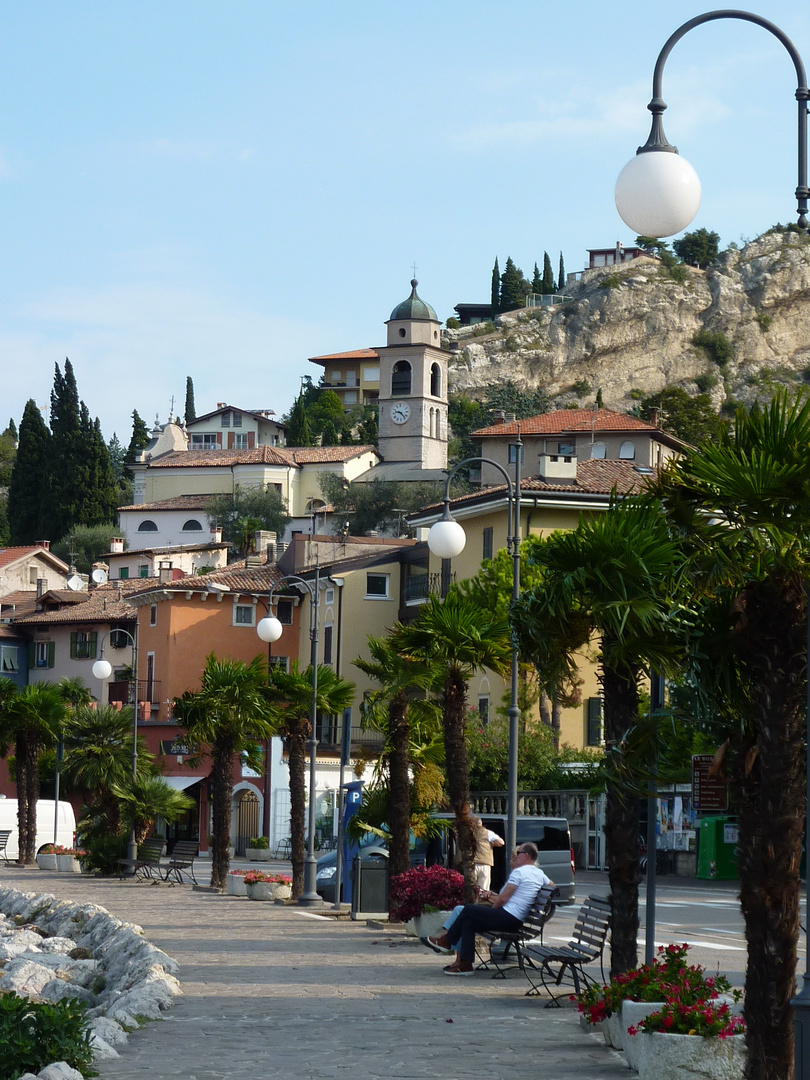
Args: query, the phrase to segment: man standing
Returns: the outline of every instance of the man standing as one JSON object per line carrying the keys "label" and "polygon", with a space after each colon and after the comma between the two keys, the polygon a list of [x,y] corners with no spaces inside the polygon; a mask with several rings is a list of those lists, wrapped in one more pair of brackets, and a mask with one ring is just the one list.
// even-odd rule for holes
{"label": "man standing", "polygon": [[510,876],[499,894],[485,892],[479,897],[488,904],[469,904],[464,907],[455,921],[441,936],[423,939],[428,946],[436,952],[447,955],[451,954],[453,945],[460,941],[459,959],[443,969],[447,975],[469,975],[473,973],[473,962],[475,954],[475,936],[478,931],[494,930],[515,931],[520,927],[530,911],[540,889],[545,885],[553,884],[544,872],[535,865],[538,853],[534,844],[524,842],[512,855]]}
{"label": "man standing", "polygon": [[504,846],[504,841],[499,835],[485,827],[480,817],[474,818],[476,846],[475,860],[476,882],[479,891],[485,891],[489,890],[491,878],[491,871],[494,864],[494,857],[493,848]]}

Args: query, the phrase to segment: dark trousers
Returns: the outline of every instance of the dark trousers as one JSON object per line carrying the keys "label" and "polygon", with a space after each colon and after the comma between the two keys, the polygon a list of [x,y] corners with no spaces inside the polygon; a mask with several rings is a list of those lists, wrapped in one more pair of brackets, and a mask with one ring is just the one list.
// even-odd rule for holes
{"label": "dark trousers", "polygon": [[475,936],[478,931],[495,930],[515,931],[523,924],[516,917],[501,908],[494,908],[486,905],[468,904],[463,909],[455,921],[446,932],[447,940],[453,945],[460,941],[459,960],[466,962],[472,962],[475,956]]}

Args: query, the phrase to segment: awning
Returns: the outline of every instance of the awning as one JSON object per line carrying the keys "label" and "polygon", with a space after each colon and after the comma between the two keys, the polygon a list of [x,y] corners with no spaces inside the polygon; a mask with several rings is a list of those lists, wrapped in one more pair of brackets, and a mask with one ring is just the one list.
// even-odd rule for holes
{"label": "awning", "polygon": [[189,787],[204,779],[204,776],[162,776],[161,779],[171,787],[177,790],[184,790]]}

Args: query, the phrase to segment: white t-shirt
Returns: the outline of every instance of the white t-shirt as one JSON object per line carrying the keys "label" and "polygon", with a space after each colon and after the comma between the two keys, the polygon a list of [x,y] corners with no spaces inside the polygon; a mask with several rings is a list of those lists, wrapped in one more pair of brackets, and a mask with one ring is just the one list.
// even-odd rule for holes
{"label": "white t-shirt", "polygon": [[503,909],[522,922],[525,920],[536,898],[540,888],[550,883],[550,879],[540,868],[535,865],[516,867],[511,873],[506,884],[516,886],[515,891],[503,906]]}

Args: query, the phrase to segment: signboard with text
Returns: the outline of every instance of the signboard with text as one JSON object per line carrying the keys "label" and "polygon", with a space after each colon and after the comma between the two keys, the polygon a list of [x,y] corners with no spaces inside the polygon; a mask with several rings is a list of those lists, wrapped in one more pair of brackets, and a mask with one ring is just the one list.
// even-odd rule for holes
{"label": "signboard with text", "polygon": [[161,754],[169,756],[190,756],[199,753],[199,744],[191,744],[187,741],[179,737],[172,740],[160,740]]}
{"label": "signboard with text", "polygon": [[693,805],[696,810],[702,812],[719,812],[728,809],[728,785],[726,779],[708,775],[715,756],[710,754],[692,755],[692,795]]}

